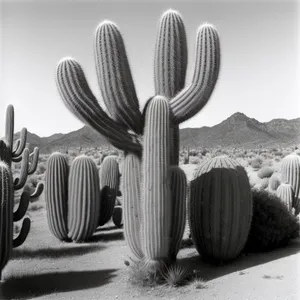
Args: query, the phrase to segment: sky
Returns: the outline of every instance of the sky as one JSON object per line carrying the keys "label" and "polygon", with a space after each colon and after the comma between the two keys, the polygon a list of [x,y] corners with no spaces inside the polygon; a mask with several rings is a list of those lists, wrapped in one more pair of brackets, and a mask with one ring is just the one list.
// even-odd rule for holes
{"label": "sky", "polygon": [[94,33],[98,24],[104,20],[116,22],[123,36],[141,108],[147,99],[154,94],[153,70],[154,50],[158,22],[163,12],[170,8],[179,11],[184,21],[188,39],[188,49],[189,53],[187,78],[189,84],[193,71],[195,43],[197,28],[204,22],[212,23],[219,31],[221,46],[221,68],[217,84],[208,104],[194,117],[181,125],[182,127],[214,126],[238,111],[263,122],[276,118],[294,119],[300,117],[300,55],[299,28],[300,18],[299,1],[270,1],[225,0],[187,1],[120,1],[38,0],[0,0],[0,123],[0,138],[4,133],[4,122],[5,108],[9,103],[15,106],[15,132],[24,127],[40,136],[48,136],[55,133],[66,133],[78,129],[83,126],[64,105],[58,93],[55,82],[55,72],[58,61],[63,57],[72,56],[81,63],[91,87],[101,104],[102,102],[96,75],[93,52]]}

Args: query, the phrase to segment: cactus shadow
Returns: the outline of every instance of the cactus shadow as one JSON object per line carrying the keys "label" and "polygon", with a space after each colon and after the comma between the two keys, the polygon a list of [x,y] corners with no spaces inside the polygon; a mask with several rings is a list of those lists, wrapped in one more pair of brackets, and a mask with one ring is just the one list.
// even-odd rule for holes
{"label": "cactus shadow", "polygon": [[9,299],[32,299],[38,296],[48,295],[54,293],[73,291],[98,287],[108,284],[116,275],[115,273],[116,269],[109,269],[105,270],[81,271],[56,272],[30,275],[25,275],[18,277],[11,277],[1,283],[0,290],[0,299],[6,300]]}
{"label": "cactus shadow", "polygon": [[72,244],[68,245],[64,245],[59,247],[52,247],[36,249],[28,248],[17,248],[13,250],[11,259],[15,259],[34,258],[36,259],[51,258],[55,259],[63,257],[69,257],[78,256],[102,250],[102,249],[107,248],[103,245],[88,245],[90,244],[84,245],[72,246]]}
{"label": "cactus shadow", "polygon": [[87,241],[93,243],[102,242],[107,242],[119,240],[124,240],[124,235],[122,230],[118,229],[117,229],[113,232],[105,232],[105,233],[102,231],[95,234]]}
{"label": "cactus shadow", "polygon": [[117,230],[118,228],[114,225],[110,225],[112,226],[102,227],[98,227],[96,230],[96,232],[100,232],[107,231]]}
{"label": "cactus shadow", "polygon": [[293,240],[286,246],[269,252],[251,253],[246,254],[242,253],[240,257],[233,261],[223,265],[218,266],[211,264],[207,262],[202,259],[195,249],[188,257],[178,258],[178,263],[187,269],[195,272],[202,278],[207,281],[232,273],[240,271],[263,264],[283,258],[288,256],[293,255],[300,253],[300,240]]}

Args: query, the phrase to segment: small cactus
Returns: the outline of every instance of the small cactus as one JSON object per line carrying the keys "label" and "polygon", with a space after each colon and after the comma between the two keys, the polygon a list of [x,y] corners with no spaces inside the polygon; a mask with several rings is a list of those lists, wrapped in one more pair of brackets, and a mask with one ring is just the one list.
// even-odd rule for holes
{"label": "small cactus", "polygon": [[287,183],[282,183],[278,188],[276,192],[278,197],[279,198],[281,199],[283,203],[287,206],[287,208],[291,213],[293,208],[292,206],[294,197],[294,193],[293,189],[291,185]]}
{"label": "small cactus", "polygon": [[123,213],[122,206],[115,206],[113,212],[112,217],[113,223],[117,226],[115,227],[122,228],[123,226]]}

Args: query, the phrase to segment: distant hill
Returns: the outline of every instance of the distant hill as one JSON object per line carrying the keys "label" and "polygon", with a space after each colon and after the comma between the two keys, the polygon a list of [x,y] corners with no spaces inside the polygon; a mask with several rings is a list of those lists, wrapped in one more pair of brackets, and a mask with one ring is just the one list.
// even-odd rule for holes
{"label": "distant hill", "polygon": [[[237,112],[222,122],[212,127],[190,128],[184,128],[180,130],[180,141],[181,145],[193,147],[203,147],[207,148],[222,147],[234,147],[255,148],[261,145],[263,147],[276,147],[300,144],[300,118],[290,120],[282,119],[274,119],[268,122],[262,123],[253,118],[249,118],[243,113]],[[60,151],[64,149],[76,148],[101,147],[109,145],[105,138],[91,128],[85,126],[80,129],[66,134],[55,134],[48,137],[39,137],[38,135],[28,132],[28,141],[33,147],[38,146],[42,153],[49,153],[55,151]],[[18,139],[19,132],[14,136]]]}

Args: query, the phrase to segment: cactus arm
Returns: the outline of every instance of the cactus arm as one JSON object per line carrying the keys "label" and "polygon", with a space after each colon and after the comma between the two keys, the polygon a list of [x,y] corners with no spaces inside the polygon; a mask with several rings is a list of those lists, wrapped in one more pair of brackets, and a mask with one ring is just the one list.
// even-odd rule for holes
{"label": "cactus arm", "polygon": [[16,147],[14,151],[13,152],[12,157],[19,157],[23,152],[26,146],[27,136],[27,129],[25,128],[23,128],[20,135],[20,139],[18,139]]}
{"label": "cactus arm", "polygon": [[35,199],[39,197],[43,192],[44,188],[44,184],[41,182],[39,182],[36,187],[35,190],[30,196],[31,199]]}
{"label": "cactus arm", "polygon": [[30,196],[28,192],[23,192],[21,196],[21,197],[18,209],[13,213],[13,221],[16,222],[22,219],[26,213],[29,205]]}
{"label": "cactus arm", "polygon": [[127,131],[119,124],[113,120],[103,111],[89,87],[82,69],[78,62],[73,59],[64,59],[59,64],[57,68],[57,73],[56,80],[59,92],[64,103],[74,114],[78,118],[86,124],[90,126],[107,138],[112,145],[119,149],[131,151],[135,153],[141,153],[141,145],[135,142]]}
{"label": "cactus arm", "polygon": [[11,171],[7,163],[0,161],[0,236],[1,240],[0,255],[0,273],[7,263],[10,257],[12,249],[13,223],[13,191],[12,187],[13,181]]}
{"label": "cactus arm", "polygon": [[113,23],[109,21],[104,21],[97,28],[95,36],[95,57],[98,80],[104,102],[110,114],[115,121],[122,125],[127,129],[131,130],[138,134],[142,133],[141,114],[139,108],[139,104],[127,56],[123,39],[118,27]]}
{"label": "cactus arm", "polygon": [[38,165],[39,153],[39,148],[37,147],[35,147],[33,153],[30,154],[30,158],[32,155],[32,161],[30,165],[29,164],[28,175],[32,175],[36,170]]}
{"label": "cactus arm", "polygon": [[[185,28],[183,21],[179,13],[173,10],[169,10],[164,13],[160,21],[158,31],[155,50],[154,69],[155,94],[164,96],[170,99],[183,89],[185,84],[186,71],[187,67],[187,44]],[[172,118],[170,125],[171,135],[170,143],[171,141],[170,150],[170,161],[171,165],[178,165],[179,161],[179,125],[174,123]]]}
{"label": "cactus arm", "polygon": [[128,245],[133,253],[137,258],[142,259],[144,255],[142,250],[141,237],[142,212],[141,201],[141,165],[140,158],[133,154],[127,154],[124,159],[123,172],[122,181],[123,179],[123,198],[124,220],[124,235]]}
{"label": "cactus arm", "polygon": [[18,156],[20,157],[12,157],[12,162],[17,163],[21,162],[22,160],[22,155]]}
{"label": "cactus arm", "polygon": [[23,188],[26,182],[28,174],[29,162],[29,150],[26,148],[23,153],[22,157],[22,161],[20,175],[19,177],[15,179],[14,184],[14,189],[17,190]]}
{"label": "cactus arm", "polygon": [[13,146],[14,125],[14,109],[12,105],[8,105],[6,112],[6,118],[5,137],[5,142],[10,153],[12,152]]}
{"label": "cactus arm", "polygon": [[13,148],[13,153],[15,153],[15,151],[19,148],[21,141],[19,138],[15,143],[14,147]]}
{"label": "cactus arm", "polygon": [[180,90],[184,88],[187,65],[187,44],[184,24],[180,15],[178,12],[169,9],[161,18],[158,30],[155,49],[154,71],[155,89],[155,94],[164,96],[168,98],[174,97]]}
{"label": "cactus arm", "polygon": [[21,230],[17,238],[13,239],[13,248],[19,247],[19,246],[23,244],[27,237],[30,230],[31,224],[31,222],[29,218],[25,218],[23,221]]}
{"label": "cactus arm", "polygon": [[182,123],[195,115],[205,106],[208,101],[215,86],[218,77],[220,65],[220,45],[218,33],[215,28],[208,24],[204,24],[199,28],[197,36],[196,59],[192,83],[184,89],[171,100],[170,103],[172,110],[176,119],[176,123]]}

